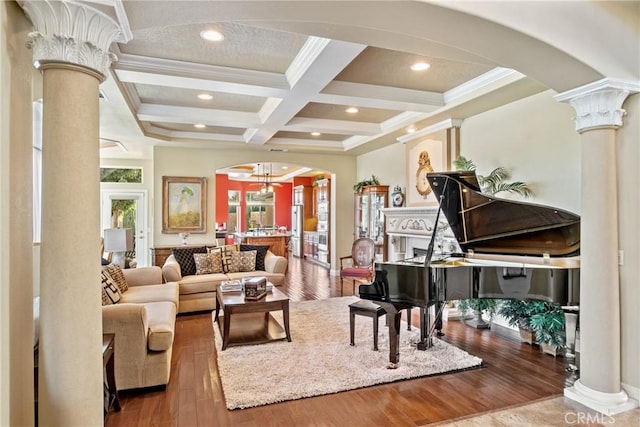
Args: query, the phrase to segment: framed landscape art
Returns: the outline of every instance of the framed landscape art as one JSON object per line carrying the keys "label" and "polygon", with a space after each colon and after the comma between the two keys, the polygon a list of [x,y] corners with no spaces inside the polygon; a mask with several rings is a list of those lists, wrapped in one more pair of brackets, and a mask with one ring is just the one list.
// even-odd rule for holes
{"label": "framed landscape art", "polygon": [[203,177],[179,177],[163,176],[162,219],[162,232],[168,234],[185,232],[192,233],[206,233],[206,205],[207,179]]}

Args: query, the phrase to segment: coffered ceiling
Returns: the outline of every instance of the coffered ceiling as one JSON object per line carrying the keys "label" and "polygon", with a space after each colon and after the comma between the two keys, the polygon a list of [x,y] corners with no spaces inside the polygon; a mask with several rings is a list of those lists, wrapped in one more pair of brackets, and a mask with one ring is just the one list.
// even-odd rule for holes
{"label": "coffered ceiling", "polygon": [[[274,151],[327,152],[355,155],[395,142],[409,132],[451,117],[462,118],[544,89],[542,85],[511,69],[497,67],[489,61],[473,62],[334,39],[308,34],[262,27],[258,24],[217,21],[215,12],[202,5],[202,12],[210,17],[196,24],[179,19],[181,2],[123,2],[126,21],[132,40],[112,46],[118,60],[112,65],[112,76],[104,86],[102,138],[119,141],[123,145],[109,149],[111,154],[157,144],[192,147],[260,149]],[[150,25],[148,18],[159,3],[177,16],[170,24]],[[207,41],[200,36],[203,30],[216,30],[225,38],[221,41]],[[428,63],[430,67],[422,71],[412,71],[410,66],[418,62]],[[346,109],[355,107],[358,111],[350,114]]]}
{"label": "coffered ceiling", "polygon": [[[591,43],[586,51],[575,46],[574,39],[583,40],[595,31],[603,38],[616,40],[618,49],[629,49],[635,38],[627,36],[637,21],[602,28],[596,17],[620,16],[620,10],[632,10],[624,3],[571,2],[571,8],[530,2],[332,1],[148,1],[88,0],[119,21],[124,35],[111,47],[116,56],[109,78],[102,85],[101,138],[122,143],[102,156],[119,155],[114,150],[123,147],[131,157],[157,145],[170,146],[357,155],[411,138],[410,129],[421,135],[445,120],[466,118],[550,88],[561,92],[602,78],[605,71],[624,78],[635,74],[637,56],[617,55],[627,62],[609,60],[612,43]],[[225,38],[220,41],[207,41],[200,36],[204,30],[215,30]],[[430,65],[427,70],[413,71],[410,66],[420,61]],[[561,32],[548,20],[552,17],[561,24]],[[566,34],[577,34],[573,39],[561,40]],[[358,108],[356,113],[348,113],[347,108]],[[583,57],[570,55],[572,49]]]}

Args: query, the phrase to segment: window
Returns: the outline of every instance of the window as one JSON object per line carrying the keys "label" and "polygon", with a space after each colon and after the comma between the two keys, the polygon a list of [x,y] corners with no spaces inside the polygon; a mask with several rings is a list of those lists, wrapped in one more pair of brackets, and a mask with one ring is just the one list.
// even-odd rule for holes
{"label": "window", "polygon": [[105,183],[142,183],[142,168],[100,168],[100,182]]}
{"label": "window", "polygon": [[246,194],[247,212],[247,230],[268,229],[274,229],[275,221],[274,210],[275,212],[274,193],[272,192],[263,193],[257,192],[249,192]]}
{"label": "window", "polygon": [[228,191],[228,204],[227,233],[235,233],[240,231],[240,191]]}

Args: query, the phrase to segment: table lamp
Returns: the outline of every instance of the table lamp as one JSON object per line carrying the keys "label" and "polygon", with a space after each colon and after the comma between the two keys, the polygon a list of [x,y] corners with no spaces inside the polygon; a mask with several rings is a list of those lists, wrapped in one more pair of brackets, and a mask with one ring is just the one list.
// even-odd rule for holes
{"label": "table lamp", "polygon": [[125,267],[125,252],[133,250],[133,238],[132,229],[128,228],[113,228],[104,230],[104,251],[113,253],[112,262],[123,268]]}

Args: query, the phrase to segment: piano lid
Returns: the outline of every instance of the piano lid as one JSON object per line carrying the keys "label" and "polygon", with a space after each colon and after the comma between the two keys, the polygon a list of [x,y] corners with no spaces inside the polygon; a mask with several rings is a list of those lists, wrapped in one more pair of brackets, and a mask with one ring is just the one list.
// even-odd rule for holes
{"label": "piano lid", "polygon": [[481,192],[475,171],[458,171],[430,173],[426,176],[435,195],[440,201],[441,208],[462,250],[480,253],[541,256],[548,254],[553,257],[578,255],[580,248],[580,217],[570,212],[555,208],[536,204],[497,198]]}

